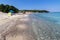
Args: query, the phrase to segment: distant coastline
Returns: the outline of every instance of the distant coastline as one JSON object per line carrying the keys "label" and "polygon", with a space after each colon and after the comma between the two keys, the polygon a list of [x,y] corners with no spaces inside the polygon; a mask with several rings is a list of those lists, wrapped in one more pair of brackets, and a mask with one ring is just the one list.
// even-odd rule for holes
{"label": "distant coastline", "polygon": [[31,13],[48,13],[50,11],[44,10],[25,10],[27,9],[23,10],[20,10],[13,6],[9,5],[0,4],[0,12],[7,13],[11,12],[14,13],[24,13],[22,14]]}
{"label": "distant coastline", "polygon": [[24,13],[22,14],[29,13],[49,13],[49,11],[45,10],[19,10],[19,12]]}

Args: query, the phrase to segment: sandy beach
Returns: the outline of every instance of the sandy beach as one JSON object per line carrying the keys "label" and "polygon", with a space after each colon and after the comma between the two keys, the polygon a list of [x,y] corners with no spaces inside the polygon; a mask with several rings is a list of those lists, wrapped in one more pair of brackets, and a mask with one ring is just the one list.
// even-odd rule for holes
{"label": "sandy beach", "polygon": [[[52,23],[48,22],[50,21],[45,21],[41,19],[37,19],[34,17],[37,17],[33,15],[33,16],[29,14],[23,14],[25,15],[21,14],[23,15],[14,15],[10,17],[9,18],[6,14],[6,16],[2,18],[1,16],[0,21],[0,40],[59,40],[60,39],[57,35],[59,35],[59,33],[59,32],[57,32],[55,33],[56,29],[56,25]],[[54,29],[53,27],[54,25]],[[55,34],[57,33],[58,33],[58,34]]]}
{"label": "sandy beach", "polygon": [[28,14],[24,14],[26,15],[14,15],[10,17],[9,18],[6,14],[6,17],[0,18],[1,19],[0,22],[1,20],[0,25],[0,33],[2,37],[1,36],[1,40],[5,40],[3,39],[10,40],[34,40],[36,38],[33,37],[34,33],[31,29],[31,26],[28,25],[32,24],[28,21],[30,21],[28,17]]}

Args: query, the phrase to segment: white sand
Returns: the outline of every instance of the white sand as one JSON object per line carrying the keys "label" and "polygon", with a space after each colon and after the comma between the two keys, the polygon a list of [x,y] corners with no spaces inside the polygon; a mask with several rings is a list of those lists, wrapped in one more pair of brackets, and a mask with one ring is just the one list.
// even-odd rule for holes
{"label": "white sand", "polygon": [[[53,22],[46,21],[42,19],[36,19],[35,17],[37,17],[33,15],[32,17],[31,15],[28,14],[20,14],[19,16],[18,14],[12,16],[14,16],[8,17],[7,14],[4,14],[2,15],[2,14],[0,14],[2,16],[0,17],[0,40],[60,40],[60,33],[58,32],[59,31],[60,27],[59,28],[57,28],[57,26]],[[57,33],[59,33],[57,34]],[[58,29],[58,30],[57,29]],[[57,36],[58,35],[58,36]]]}
{"label": "white sand", "polygon": [[[27,27],[29,26],[29,21],[28,14],[24,14],[22,15],[15,15],[8,17],[7,15],[1,16],[0,20],[1,18],[0,23],[1,21],[0,26],[0,33],[2,37],[1,40],[5,38],[6,40],[34,40],[34,39],[31,34],[34,32],[30,33],[28,32],[31,31],[31,27]],[[13,38],[12,36],[13,33]],[[2,17],[3,17],[3,18],[2,19]],[[5,37],[6,35],[6,38]],[[16,36],[16,37],[15,38],[15,36]]]}

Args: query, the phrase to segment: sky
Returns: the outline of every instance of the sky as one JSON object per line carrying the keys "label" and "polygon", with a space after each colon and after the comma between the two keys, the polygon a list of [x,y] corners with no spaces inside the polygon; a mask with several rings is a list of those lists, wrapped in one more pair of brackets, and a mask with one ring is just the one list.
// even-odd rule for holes
{"label": "sky", "polygon": [[60,0],[0,0],[0,4],[6,4],[14,6],[19,9],[22,10],[26,9],[27,10],[32,10],[30,9],[35,10],[33,9],[40,10],[48,10],[54,12],[59,12],[60,10]]}

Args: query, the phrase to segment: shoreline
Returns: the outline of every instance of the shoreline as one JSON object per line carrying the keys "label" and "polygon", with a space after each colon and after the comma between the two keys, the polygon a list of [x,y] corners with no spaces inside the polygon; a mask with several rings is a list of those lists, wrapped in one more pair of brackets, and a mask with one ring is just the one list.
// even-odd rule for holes
{"label": "shoreline", "polygon": [[[48,21],[48,20],[44,20],[44,19],[42,19],[39,17],[40,19],[37,19],[37,16],[36,15],[22,14],[21,15],[18,15],[17,14],[7,18],[9,21],[5,23],[0,25],[0,36],[1,38],[0,39],[4,39],[5,38],[6,40],[38,40],[39,39],[39,40],[55,40],[55,39],[60,39],[60,38],[57,38],[57,35],[59,35],[60,33],[59,33],[60,31],[59,31],[60,26],[57,25],[53,23]],[[7,20],[6,21],[7,21]],[[56,36],[55,35],[56,35]],[[59,37],[59,36],[58,37]],[[53,39],[52,39],[53,38]]]}
{"label": "shoreline", "polygon": [[[13,16],[9,17],[13,19],[10,19],[8,18],[10,21],[8,21],[9,22],[4,24],[2,26],[0,25],[0,28],[3,27],[3,29],[2,30],[0,29],[1,30],[0,33],[2,36],[6,36],[3,39],[5,38],[6,40],[18,40],[18,39],[21,39],[21,40],[34,40],[34,38],[32,37],[32,35],[31,35],[33,32],[31,34],[29,33],[31,31],[31,27],[28,27],[31,24],[29,22],[28,14],[24,14],[24,15],[13,15]],[[12,37],[12,35],[10,31],[14,31],[15,32],[16,31],[18,33],[15,38],[14,36]],[[12,32],[13,34],[17,34]],[[22,31],[22,35],[20,35]],[[20,31],[20,34],[19,34],[19,31]],[[18,34],[21,36],[18,36]],[[17,31],[16,28],[17,28]],[[29,32],[26,32],[29,31]],[[20,17],[22,17],[20,18]],[[9,26],[7,27],[7,26]],[[5,30],[3,31],[3,30]],[[23,32],[23,31],[25,31]],[[29,34],[29,36],[28,35]],[[13,17],[13,18],[12,17]],[[22,23],[22,24],[21,24]],[[14,30],[15,30],[15,31]],[[2,31],[2,32],[1,32]],[[28,33],[28,34],[27,33]],[[10,34],[10,35],[9,35]],[[1,37],[1,36],[0,36]],[[27,38],[27,39],[26,39]]]}

